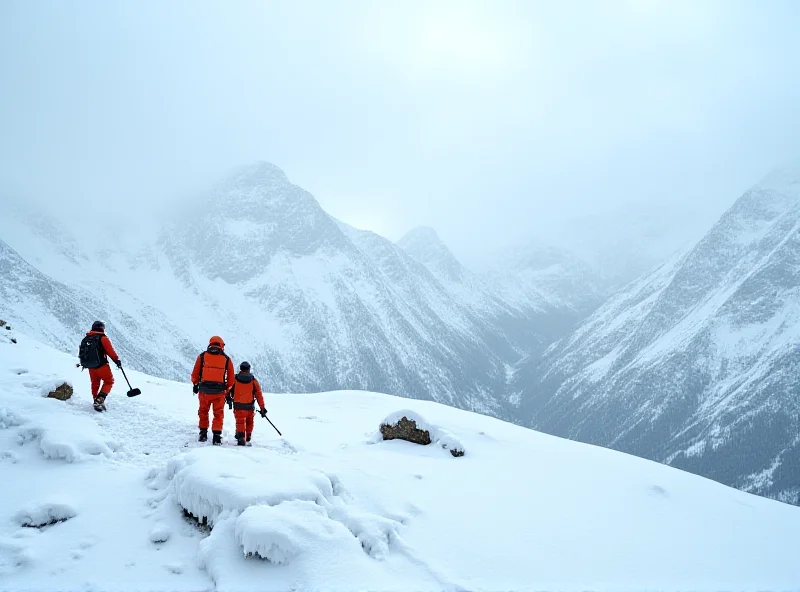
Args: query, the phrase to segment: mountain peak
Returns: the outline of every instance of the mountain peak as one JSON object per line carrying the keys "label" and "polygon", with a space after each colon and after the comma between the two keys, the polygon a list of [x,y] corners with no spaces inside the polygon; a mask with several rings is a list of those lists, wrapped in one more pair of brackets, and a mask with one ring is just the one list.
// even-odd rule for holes
{"label": "mountain peak", "polygon": [[411,230],[396,243],[413,258],[427,267],[438,277],[445,278],[450,281],[459,282],[463,280],[465,271],[463,267],[444,243],[432,227],[422,226]]}
{"label": "mountain peak", "polygon": [[258,180],[273,180],[277,181],[288,182],[288,178],[283,170],[279,167],[266,161],[256,161],[237,167],[231,173],[230,178],[247,179],[251,181]]}

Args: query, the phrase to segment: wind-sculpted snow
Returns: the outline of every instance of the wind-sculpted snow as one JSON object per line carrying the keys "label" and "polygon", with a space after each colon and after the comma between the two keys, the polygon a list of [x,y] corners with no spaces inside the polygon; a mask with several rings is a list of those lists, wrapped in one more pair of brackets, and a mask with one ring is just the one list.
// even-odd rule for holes
{"label": "wind-sculpted snow", "polygon": [[800,387],[797,355],[800,339],[800,175],[782,170],[744,194],[696,246],[629,286],[598,311],[575,332],[550,348],[542,360],[528,360],[515,371],[514,386],[530,425],[559,435],[608,446],[671,464],[744,489],[800,504]]}

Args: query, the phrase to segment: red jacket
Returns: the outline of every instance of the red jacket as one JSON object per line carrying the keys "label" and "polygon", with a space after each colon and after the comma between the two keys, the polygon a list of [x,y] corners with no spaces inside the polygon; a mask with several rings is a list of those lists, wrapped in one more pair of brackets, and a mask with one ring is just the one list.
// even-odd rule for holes
{"label": "red jacket", "polygon": [[120,359],[112,344],[110,339],[103,332],[99,331],[91,331],[86,334],[89,335],[101,335],[100,342],[103,352],[103,358],[107,364],[107,356],[116,362]]}

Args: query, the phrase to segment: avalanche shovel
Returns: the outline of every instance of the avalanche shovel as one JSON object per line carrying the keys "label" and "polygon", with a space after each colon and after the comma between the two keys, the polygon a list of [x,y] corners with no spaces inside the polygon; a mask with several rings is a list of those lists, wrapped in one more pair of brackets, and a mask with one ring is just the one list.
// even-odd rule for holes
{"label": "avalanche shovel", "polygon": [[136,389],[132,388],[130,382],[129,382],[125,373],[124,369],[120,367],[120,371],[121,370],[130,389],[127,393],[128,398],[129,397],[133,397],[141,394],[141,390],[137,388]]}

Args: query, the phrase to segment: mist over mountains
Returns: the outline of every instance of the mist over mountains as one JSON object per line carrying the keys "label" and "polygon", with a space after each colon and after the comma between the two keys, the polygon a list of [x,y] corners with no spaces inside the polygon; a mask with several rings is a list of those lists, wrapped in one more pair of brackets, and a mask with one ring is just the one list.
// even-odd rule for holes
{"label": "mist over mountains", "polygon": [[[266,389],[280,393],[362,389],[436,401],[511,419],[504,395],[509,368],[526,355],[539,352],[603,302],[605,285],[590,267],[563,253],[526,254],[502,277],[500,262],[492,275],[480,275],[463,268],[432,230],[417,230],[396,244],[374,233],[358,230],[328,215],[310,193],[291,183],[278,167],[260,162],[237,168],[217,184],[171,211],[151,239],[118,238],[112,229],[100,228],[85,240],[86,228],[67,228],[38,211],[7,209],[6,215],[16,222],[1,233],[9,281],[4,283],[3,314],[22,328],[68,352],[95,317],[103,317],[110,333],[122,336],[121,351],[131,366],[169,379],[187,376],[194,357],[211,334],[223,334],[234,359],[247,358],[258,370]],[[53,293],[69,303],[54,301]],[[25,279],[36,274],[36,283]]]}
{"label": "mist over mountains", "polygon": [[736,487],[793,503],[800,501],[800,414],[796,363],[800,337],[797,281],[800,276],[800,176],[793,168],[777,171],[745,193],[702,239],[627,285],[568,251],[535,240],[492,256],[491,263],[472,269],[461,263],[431,227],[419,227],[396,242],[329,216],[310,193],[293,184],[277,166],[262,161],[237,168],[219,182],[180,205],[145,236],[123,236],[108,228],[75,228],[22,205],[3,204],[4,225],[0,231],[0,317],[63,351],[72,352],[94,318],[103,318],[127,365],[166,378],[185,380],[194,358],[212,334],[222,334],[235,361],[249,359],[267,391],[296,393],[356,389],[431,400],[505,419],[550,433],[615,448],[705,475]]}

